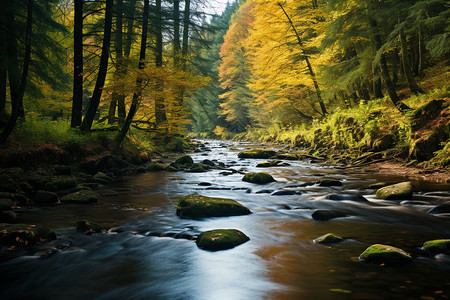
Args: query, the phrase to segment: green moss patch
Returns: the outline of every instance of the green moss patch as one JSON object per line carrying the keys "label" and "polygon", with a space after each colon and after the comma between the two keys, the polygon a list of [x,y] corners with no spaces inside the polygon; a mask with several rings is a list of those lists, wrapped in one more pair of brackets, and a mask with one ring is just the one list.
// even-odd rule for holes
{"label": "green moss patch", "polygon": [[76,187],[77,185],[77,183],[75,179],[69,178],[65,178],[67,179],[56,179],[49,182],[45,185],[44,190],[51,191],[57,191],[71,189]]}
{"label": "green moss patch", "polygon": [[253,183],[260,184],[264,184],[272,182],[276,181],[275,180],[270,174],[261,172],[259,173],[246,173],[242,179],[243,181]]}
{"label": "green moss patch", "polygon": [[340,242],[344,240],[343,238],[332,233],[328,233],[324,235],[317,238],[313,240],[314,243],[319,244],[329,244],[336,243]]}
{"label": "green moss patch", "polygon": [[450,255],[450,239],[441,239],[437,240],[434,240],[428,241],[424,243],[422,249],[429,252],[436,254],[442,253]]}
{"label": "green moss patch", "polygon": [[251,214],[249,209],[235,201],[230,199],[214,198],[198,195],[189,195],[178,199],[177,204],[177,208],[176,215],[183,217],[194,217],[192,218],[211,217],[231,216]]}
{"label": "green moss patch", "polygon": [[381,264],[392,264],[406,262],[411,261],[412,257],[408,253],[401,249],[389,245],[375,244],[366,249],[359,257],[360,261],[371,262]]}
{"label": "green moss patch", "polygon": [[98,202],[98,197],[96,193],[91,191],[83,190],[78,192],[70,194],[61,198],[61,202],[66,203],[87,204],[89,204]]}
{"label": "green moss patch", "polygon": [[56,239],[56,234],[51,230],[43,226],[39,225],[13,224],[2,223],[0,226],[0,245],[13,246],[26,247],[48,241]]}
{"label": "green moss patch", "polygon": [[244,243],[251,239],[239,230],[233,229],[218,229],[204,232],[199,235],[197,239],[196,243],[198,247],[205,250],[216,251],[228,249],[235,247]]}
{"label": "green moss patch", "polygon": [[391,185],[378,189],[376,193],[376,198],[378,199],[391,200],[411,200],[413,195],[413,186],[411,182],[403,182],[397,184]]}
{"label": "green moss patch", "polygon": [[272,157],[276,155],[276,152],[271,150],[266,150],[255,149],[251,150],[247,150],[239,153],[238,156],[240,158],[261,159],[266,159]]}

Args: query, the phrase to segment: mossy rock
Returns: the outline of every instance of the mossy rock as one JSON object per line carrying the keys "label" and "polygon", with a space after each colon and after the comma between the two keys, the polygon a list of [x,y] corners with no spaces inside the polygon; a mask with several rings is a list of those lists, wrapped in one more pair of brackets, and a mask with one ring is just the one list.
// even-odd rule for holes
{"label": "mossy rock", "polygon": [[71,178],[66,178],[64,179],[56,179],[51,181],[47,183],[43,189],[43,190],[50,191],[55,191],[68,190],[76,187],[77,183],[75,179]]}
{"label": "mossy rock", "polygon": [[0,244],[8,246],[16,246],[25,247],[56,239],[56,234],[51,230],[46,227],[39,225],[13,224],[2,223],[0,226]]}
{"label": "mossy rock", "polygon": [[48,191],[39,190],[36,194],[34,201],[37,204],[48,204],[57,203],[58,201],[58,196],[56,193]]}
{"label": "mossy rock", "polygon": [[273,166],[272,162],[260,162],[262,163],[258,163],[256,167],[263,168],[269,167]]}
{"label": "mossy rock", "polygon": [[332,233],[328,233],[324,235],[317,238],[313,240],[314,243],[319,244],[325,244],[338,243],[344,240],[343,238]]}
{"label": "mossy rock", "polygon": [[103,228],[103,227],[96,223],[85,220],[80,220],[82,221],[78,221],[76,227],[77,231],[87,234],[100,233],[107,231]]}
{"label": "mossy rock", "polygon": [[193,165],[194,163],[194,162],[191,156],[187,155],[183,155],[183,156],[177,158],[174,163],[177,165]]}
{"label": "mossy rock", "polygon": [[96,193],[91,191],[83,190],[82,191],[76,192],[65,196],[61,198],[61,202],[66,203],[87,204],[95,203],[98,202],[98,197]]}
{"label": "mossy rock", "polygon": [[148,171],[161,171],[166,170],[167,166],[163,165],[165,164],[155,163],[154,162],[149,164],[148,164],[145,169]]}
{"label": "mossy rock", "polygon": [[190,195],[179,198],[177,202],[177,208],[176,215],[183,217],[194,217],[192,218],[211,217],[231,216],[251,214],[249,209],[235,201],[230,199],[214,198],[198,195]]}
{"label": "mossy rock", "polygon": [[93,177],[93,181],[98,183],[101,184],[107,184],[113,181],[113,178],[109,176],[102,172],[97,172]]}
{"label": "mossy rock", "polygon": [[366,262],[371,262],[379,264],[393,264],[411,261],[412,257],[408,253],[401,249],[389,245],[375,244],[367,248],[359,257],[360,260]]}
{"label": "mossy rock", "polygon": [[234,229],[218,229],[204,232],[199,235],[197,239],[196,243],[198,247],[205,250],[216,251],[228,249],[233,248],[246,242],[250,240],[244,233],[238,230]]}
{"label": "mossy rock", "polygon": [[0,212],[7,211],[11,210],[11,206],[13,205],[13,201],[9,199],[0,198]]}
{"label": "mossy rock", "polygon": [[272,182],[276,181],[275,180],[270,174],[261,172],[259,173],[246,173],[242,179],[243,181],[253,183],[260,184],[264,184]]}
{"label": "mossy rock", "polygon": [[6,192],[15,193],[17,190],[17,183],[11,178],[7,175],[0,175],[0,192]]}
{"label": "mossy rock", "polygon": [[411,182],[404,182],[392,185],[391,185],[378,189],[376,193],[376,198],[378,199],[391,200],[411,200],[413,195],[413,188],[414,188]]}
{"label": "mossy rock", "polygon": [[338,211],[328,210],[322,210],[320,209],[313,212],[312,217],[314,220],[325,221],[337,218],[345,217],[348,216],[344,213]]}
{"label": "mossy rock", "polygon": [[276,155],[276,152],[271,150],[266,150],[255,149],[251,150],[247,150],[239,153],[238,156],[240,158],[261,159],[266,159],[272,157]]}
{"label": "mossy rock", "polygon": [[91,189],[91,190],[94,189],[98,189],[99,187],[99,183],[93,182],[88,182],[80,184],[81,187],[85,187]]}
{"label": "mossy rock", "polygon": [[287,153],[283,154],[278,154],[275,156],[279,159],[290,160],[297,160],[299,159],[297,155],[296,154],[292,154]]}
{"label": "mossy rock", "polygon": [[261,168],[265,167],[282,166],[288,166],[290,165],[279,160],[274,160],[276,161],[269,161],[260,163],[255,167],[259,167]]}
{"label": "mossy rock", "polygon": [[428,241],[424,243],[422,249],[426,251],[430,252],[434,254],[438,254],[442,253],[450,255],[450,239],[441,239],[437,240],[434,240]]}
{"label": "mossy rock", "polygon": [[15,200],[14,194],[12,193],[4,192],[0,192],[0,199],[6,199]]}
{"label": "mossy rock", "polygon": [[341,182],[337,180],[328,179],[324,179],[320,181],[319,180],[318,185],[324,187],[338,186],[342,186],[342,182]]}

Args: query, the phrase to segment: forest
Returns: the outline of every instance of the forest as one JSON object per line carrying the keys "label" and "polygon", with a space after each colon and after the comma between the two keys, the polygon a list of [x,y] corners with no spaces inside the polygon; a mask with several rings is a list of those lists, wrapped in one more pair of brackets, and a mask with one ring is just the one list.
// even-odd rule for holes
{"label": "forest", "polygon": [[450,37],[450,4],[444,0],[76,0],[18,0],[1,2],[0,17],[0,270],[0,299],[448,299],[450,295]]}

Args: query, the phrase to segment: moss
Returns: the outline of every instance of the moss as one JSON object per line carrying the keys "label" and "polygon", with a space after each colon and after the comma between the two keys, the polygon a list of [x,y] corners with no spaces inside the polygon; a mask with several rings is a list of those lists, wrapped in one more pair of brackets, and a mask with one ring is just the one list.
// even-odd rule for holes
{"label": "moss", "polygon": [[191,156],[187,155],[183,155],[183,156],[177,158],[174,163],[177,165],[193,165],[194,163],[194,162]]}
{"label": "moss", "polygon": [[244,233],[238,230],[234,229],[218,229],[204,232],[199,235],[197,239],[196,243],[198,247],[205,250],[216,251],[228,249],[235,247],[244,243],[250,240]]}
{"label": "moss", "polygon": [[337,180],[328,179],[324,179],[320,181],[319,180],[318,185],[321,186],[325,187],[336,186],[342,186],[342,182],[341,182]]}
{"label": "moss", "polygon": [[157,163],[151,163],[147,165],[145,169],[148,171],[161,171],[166,170],[167,167],[163,164]]}
{"label": "moss", "polygon": [[412,260],[412,257],[402,249],[387,245],[378,244],[374,244],[366,249],[359,257],[360,261],[371,262],[381,264],[393,264],[397,263],[406,262]]}
{"label": "moss", "polygon": [[297,155],[296,154],[292,154],[287,153],[283,154],[277,154],[277,158],[279,159],[292,160],[297,160],[299,159]]}
{"label": "moss", "polygon": [[437,240],[434,240],[428,241],[423,244],[423,250],[436,254],[442,253],[449,254],[450,256],[450,239],[441,239]]}
{"label": "moss", "polygon": [[67,178],[63,179],[59,179],[53,180],[49,182],[45,185],[44,190],[51,191],[57,191],[71,189],[76,187],[77,185],[77,183],[75,179],[71,178]]}
{"label": "moss", "polygon": [[343,238],[336,235],[332,233],[328,233],[313,240],[314,243],[319,244],[325,244],[336,243],[340,242],[344,240]]}
{"label": "moss", "polygon": [[314,220],[325,221],[333,219],[342,217],[346,217],[346,214],[343,213],[338,211],[326,210],[322,210],[320,209],[313,212],[312,217]]}
{"label": "moss", "polygon": [[272,182],[276,181],[275,180],[270,174],[264,173],[260,172],[262,173],[249,173],[245,174],[242,180],[247,182],[259,184],[264,184]]}
{"label": "moss", "polygon": [[176,215],[183,217],[192,217],[196,218],[207,217],[233,216],[238,215],[245,215],[251,213],[249,209],[235,201],[230,199],[214,198],[198,195],[189,195],[178,199],[177,204],[177,208]]}
{"label": "moss", "polygon": [[263,150],[255,149],[253,150],[247,150],[239,153],[238,156],[240,158],[261,159],[266,159],[276,155],[276,152],[271,150]]}
{"label": "moss", "polygon": [[102,172],[97,172],[93,177],[94,182],[96,182],[102,184],[107,184],[114,180],[113,179],[113,178],[109,176]]}
{"label": "moss", "polygon": [[270,167],[274,165],[270,162],[260,162],[262,163],[258,163],[256,167],[262,167],[260,168],[266,167]]}
{"label": "moss", "polygon": [[378,189],[376,193],[376,198],[378,199],[393,200],[411,200],[413,195],[413,186],[411,182],[403,182],[397,184],[391,185]]}
{"label": "moss", "polygon": [[66,203],[88,204],[99,202],[98,201],[98,197],[95,192],[85,190],[81,190],[83,191],[76,192],[65,196],[61,198],[61,202]]}
{"label": "moss", "polygon": [[0,232],[2,233],[0,236],[0,244],[8,246],[18,246],[25,247],[41,243],[42,242],[56,239],[56,235],[53,231],[46,227],[39,225],[13,224],[9,224],[3,223],[0,226]]}
{"label": "moss", "polygon": [[82,232],[87,234],[100,233],[105,231],[105,229],[98,224],[96,223],[85,220],[80,220],[82,221],[78,221],[76,227],[77,231]]}

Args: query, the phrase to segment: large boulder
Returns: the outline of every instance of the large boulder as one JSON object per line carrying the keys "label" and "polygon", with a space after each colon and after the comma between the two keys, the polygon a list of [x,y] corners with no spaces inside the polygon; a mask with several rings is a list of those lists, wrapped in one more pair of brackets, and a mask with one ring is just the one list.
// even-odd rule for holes
{"label": "large boulder", "polygon": [[276,152],[271,150],[266,150],[254,149],[252,150],[247,150],[239,153],[238,156],[240,158],[263,159],[266,159],[276,155]]}
{"label": "large boulder", "polygon": [[413,195],[413,190],[414,188],[411,182],[404,182],[392,185],[391,185],[378,189],[376,193],[376,198],[378,199],[391,200],[411,200]]}
{"label": "large boulder", "polygon": [[424,243],[422,249],[426,251],[434,254],[438,254],[442,253],[450,255],[450,239],[441,239],[437,240],[431,240]]}
{"label": "large boulder", "polygon": [[56,193],[48,191],[39,190],[36,194],[34,200],[35,203],[38,204],[50,204],[57,203],[58,201],[58,196]]}
{"label": "large boulder", "polygon": [[261,172],[259,173],[246,173],[242,179],[243,181],[253,183],[260,184],[264,184],[272,182],[276,181],[275,180],[270,174]]}
{"label": "large boulder", "polygon": [[411,261],[412,259],[411,255],[399,248],[394,247],[389,245],[375,244],[367,248],[359,257],[360,260],[366,262],[371,262],[379,264],[392,264],[406,262]]}
{"label": "large boulder", "polygon": [[196,243],[198,247],[205,250],[216,251],[228,249],[235,247],[244,243],[250,239],[244,233],[238,230],[234,229],[218,229],[204,232],[199,235],[197,239]]}
{"label": "large boulder", "polygon": [[68,190],[76,187],[77,183],[75,179],[73,178],[59,178],[61,179],[56,179],[46,183],[46,184],[43,189],[47,191],[57,191]]}
{"label": "large boulder", "polygon": [[176,215],[183,217],[191,217],[195,218],[228,216],[245,215],[251,213],[249,209],[235,201],[230,199],[214,198],[198,195],[189,195],[180,198],[177,202],[177,208]]}
{"label": "large boulder", "polygon": [[45,241],[56,240],[56,234],[51,230],[43,226],[39,225],[13,224],[9,224],[3,223],[0,226],[0,232],[2,233],[0,236],[0,244],[8,246],[18,246],[25,247],[35,245],[41,243]]}
{"label": "large boulder", "polygon": [[332,233],[328,233],[313,240],[314,243],[319,244],[329,244],[336,243],[340,242],[344,240],[343,238]]}
{"label": "large boulder", "polygon": [[121,172],[121,170],[128,169],[132,169],[134,166],[128,162],[117,156],[109,153],[105,153],[100,155],[86,158],[85,162],[80,165],[81,168],[85,170],[89,173],[94,174],[100,171],[105,172],[112,172],[116,174]]}
{"label": "large boulder", "polygon": [[85,204],[89,204],[98,202],[98,197],[96,193],[92,191],[85,190],[81,190],[83,191],[76,192],[65,196],[61,198],[61,202],[66,203]]}
{"label": "large boulder", "polygon": [[174,163],[176,165],[181,165],[190,166],[194,164],[194,162],[191,156],[187,155],[183,155],[183,156],[177,158]]}

